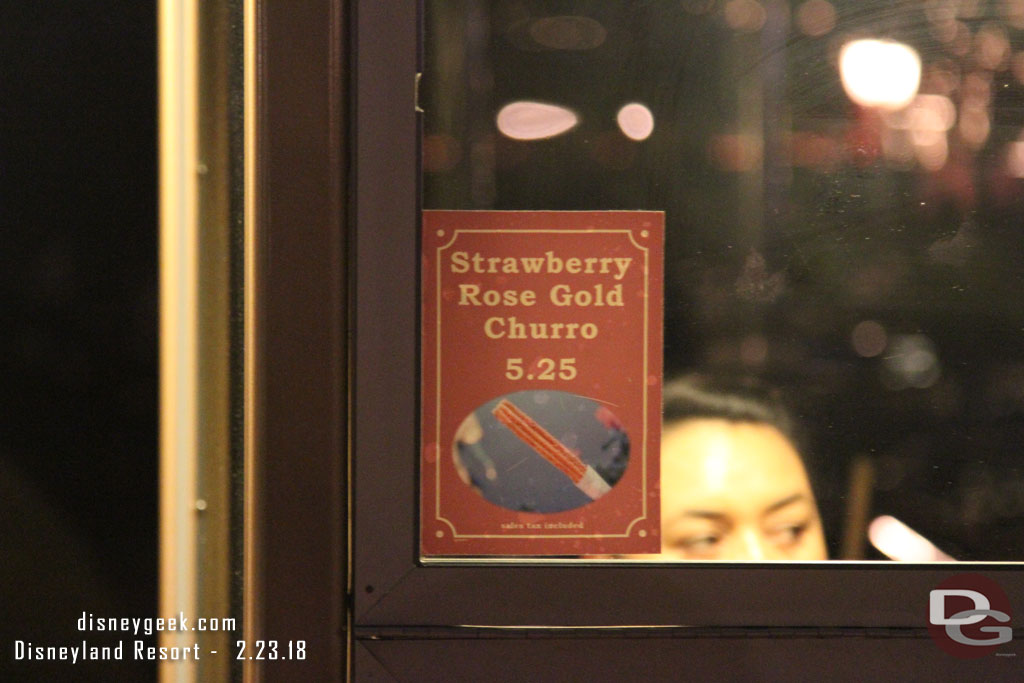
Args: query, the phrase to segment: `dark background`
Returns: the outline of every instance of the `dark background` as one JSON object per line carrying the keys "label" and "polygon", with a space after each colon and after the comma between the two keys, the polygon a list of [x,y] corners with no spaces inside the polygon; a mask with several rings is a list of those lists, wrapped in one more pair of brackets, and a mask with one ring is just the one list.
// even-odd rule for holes
{"label": "dark background", "polygon": [[[15,638],[43,645],[108,644],[101,634],[78,633],[75,623],[82,611],[114,617],[157,616],[157,356],[156,3],[122,0],[6,1],[0,4],[0,193],[0,321],[0,575],[1,673],[11,666]],[[96,669],[77,664],[76,675],[106,680],[150,677],[151,669],[104,665]],[[11,674],[30,672],[36,680],[68,675],[67,664],[22,663]]]}

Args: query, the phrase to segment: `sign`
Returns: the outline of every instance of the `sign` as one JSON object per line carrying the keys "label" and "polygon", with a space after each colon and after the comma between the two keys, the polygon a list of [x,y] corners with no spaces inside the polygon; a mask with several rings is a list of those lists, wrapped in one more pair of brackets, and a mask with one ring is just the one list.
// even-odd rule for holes
{"label": "sign", "polygon": [[662,367],[662,312],[664,216],[661,212],[619,211],[571,212],[541,211],[427,211],[423,212],[422,285],[421,553],[425,557],[461,555],[591,555],[660,552],[659,451]]}

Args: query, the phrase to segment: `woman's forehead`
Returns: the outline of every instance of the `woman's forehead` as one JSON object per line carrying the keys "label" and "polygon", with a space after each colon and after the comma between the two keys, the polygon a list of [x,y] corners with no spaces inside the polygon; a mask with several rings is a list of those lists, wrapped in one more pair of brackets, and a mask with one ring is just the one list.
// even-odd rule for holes
{"label": "woman's forehead", "polygon": [[737,499],[768,504],[796,493],[809,492],[810,488],[802,461],[790,442],[774,427],[764,424],[700,418],[669,425],[664,430],[662,444],[662,497],[679,503]]}

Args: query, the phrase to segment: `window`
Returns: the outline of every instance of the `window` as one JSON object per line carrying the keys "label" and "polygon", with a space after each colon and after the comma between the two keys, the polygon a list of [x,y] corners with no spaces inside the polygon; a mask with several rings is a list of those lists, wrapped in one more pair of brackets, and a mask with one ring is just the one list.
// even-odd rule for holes
{"label": "window", "polygon": [[1020,345],[1024,256],[1020,236],[1023,120],[1015,103],[1024,91],[1022,20],[1012,7],[955,2],[948,11],[910,2],[869,9],[843,1],[624,3],[495,2],[425,2],[423,75],[421,79],[423,206],[428,209],[505,210],[663,210],[665,218],[664,380],[695,372],[713,377],[752,378],[783,393],[800,427],[832,559],[1016,560],[1024,556],[1022,472],[1016,445],[1024,435],[1024,346]]}

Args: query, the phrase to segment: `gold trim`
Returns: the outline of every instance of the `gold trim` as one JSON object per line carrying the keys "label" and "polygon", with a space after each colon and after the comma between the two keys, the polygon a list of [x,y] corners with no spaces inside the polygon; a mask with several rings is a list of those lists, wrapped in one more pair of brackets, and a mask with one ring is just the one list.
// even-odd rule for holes
{"label": "gold trim", "polygon": [[[255,293],[258,286],[258,270],[256,266],[257,184],[256,168],[257,152],[257,11],[256,0],[244,0],[243,14],[244,152],[244,303],[243,411],[244,467],[243,576],[243,639],[253,643],[260,635],[260,620],[257,612],[258,590],[262,577],[256,560],[260,551],[260,540],[256,531],[256,517],[259,503],[256,499],[257,457],[258,386],[256,368],[258,341],[256,332],[257,306]],[[244,661],[242,669],[244,682],[255,683],[262,679],[259,669],[252,661]]]}
{"label": "gold trim", "polygon": [[[231,271],[232,179],[230,85],[233,48],[237,46],[231,2],[159,1],[160,232],[160,334],[161,412],[160,443],[160,616],[169,617],[181,612],[188,618],[236,619],[231,612],[231,591],[234,578],[231,553],[232,458],[231,447]],[[159,637],[161,647],[198,647],[201,653],[217,652],[225,655],[184,662],[161,662],[158,670],[162,681],[227,681],[231,677],[230,634],[225,631],[163,633]]]}
{"label": "gold trim", "polygon": [[[198,8],[194,0],[161,0],[159,4],[159,42],[160,319],[160,538],[159,615],[196,614],[196,520],[193,513],[196,490],[196,455],[199,427],[194,402],[198,389],[198,294],[197,290],[198,186],[194,159],[198,149]],[[194,664],[172,666],[167,662],[158,668],[161,681],[194,681]],[[188,633],[163,632],[159,639],[161,646],[187,646]]]}

